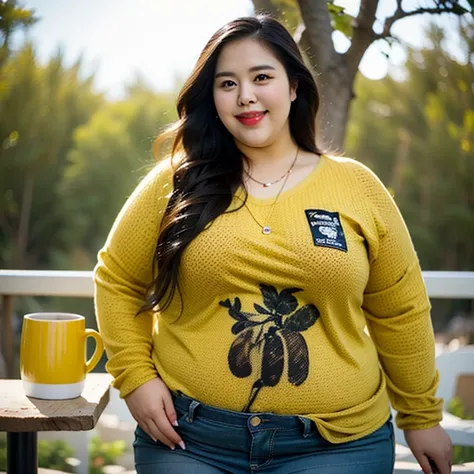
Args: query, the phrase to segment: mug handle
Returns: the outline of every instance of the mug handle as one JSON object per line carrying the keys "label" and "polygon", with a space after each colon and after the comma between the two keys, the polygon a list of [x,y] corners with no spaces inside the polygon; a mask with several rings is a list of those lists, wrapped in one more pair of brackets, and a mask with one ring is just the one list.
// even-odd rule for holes
{"label": "mug handle", "polygon": [[99,333],[92,329],[85,329],[86,339],[90,337],[94,338],[96,345],[95,350],[93,354],[90,359],[86,363],[86,373],[91,372],[97,364],[101,358],[104,351],[104,347],[102,339]]}

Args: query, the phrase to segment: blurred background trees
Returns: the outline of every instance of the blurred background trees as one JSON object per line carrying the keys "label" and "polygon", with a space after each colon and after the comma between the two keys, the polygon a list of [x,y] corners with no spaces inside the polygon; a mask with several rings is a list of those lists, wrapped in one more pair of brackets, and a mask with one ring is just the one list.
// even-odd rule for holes
{"label": "blurred background trees", "polygon": [[27,43],[22,49],[12,54],[0,71],[0,190],[0,206],[2,210],[0,224],[0,266],[14,268],[41,268],[53,265],[56,255],[69,252],[75,237],[75,220],[68,214],[61,192],[61,183],[66,170],[70,166],[68,154],[73,146],[73,134],[77,127],[87,122],[103,103],[101,96],[91,90],[91,78],[80,78],[80,61],[68,68],[64,66],[61,51],[44,66],[37,64],[33,45]]}
{"label": "blurred background trees", "polygon": [[8,58],[10,54],[10,44],[12,35],[18,28],[26,28],[34,24],[39,19],[34,16],[33,11],[18,6],[16,0],[5,0],[0,2],[0,38],[1,42],[0,49],[0,67],[2,67],[4,63]]}
{"label": "blurred background trees", "polygon": [[406,65],[407,80],[399,82],[390,77],[380,81],[370,81],[359,75],[356,89],[357,96],[348,129],[347,146],[349,154],[366,163],[376,171],[387,186],[391,188],[408,224],[424,270],[472,270],[474,266],[474,67],[474,22],[460,28],[461,46],[470,60],[463,65],[450,57],[443,48],[444,32],[434,25],[427,33],[430,47],[419,51],[409,50]]}

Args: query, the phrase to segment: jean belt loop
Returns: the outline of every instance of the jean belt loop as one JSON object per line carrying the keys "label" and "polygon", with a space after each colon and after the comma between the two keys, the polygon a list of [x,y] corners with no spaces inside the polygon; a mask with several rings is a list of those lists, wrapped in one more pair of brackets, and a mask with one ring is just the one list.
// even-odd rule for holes
{"label": "jean belt loop", "polygon": [[187,422],[192,423],[193,423],[195,415],[195,410],[200,404],[200,402],[193,400],[190,404],[188,410],[188,415],[186,419]]}
{"label": "jean belt loop", "polygon": [[304,426],[303,437],[305,438],[310,434],[311,428],[311,419],[303,417],[299,417],[299,418],[302,422]]}

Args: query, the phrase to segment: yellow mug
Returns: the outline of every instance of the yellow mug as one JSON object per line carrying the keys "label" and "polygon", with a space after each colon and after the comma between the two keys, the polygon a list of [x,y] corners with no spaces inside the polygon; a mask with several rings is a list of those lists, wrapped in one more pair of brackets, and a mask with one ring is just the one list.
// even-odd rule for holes
{"label": "yellow mug", "polygon": [[[86,374],[92,370],[100,360],[104,350],[103,342],[98,332],[91,329],[86,329],[84,317],[76,314],[66,313],[45,313],[28,314],[24,316],[21,339],[20,360],[21,377],[25,394],[35,398],[54,400],[69,399],[79,397],[83,391]],[[86,340],[89,336],[95,339],[96,347],[94,353],[90,359],[86,362]]]}

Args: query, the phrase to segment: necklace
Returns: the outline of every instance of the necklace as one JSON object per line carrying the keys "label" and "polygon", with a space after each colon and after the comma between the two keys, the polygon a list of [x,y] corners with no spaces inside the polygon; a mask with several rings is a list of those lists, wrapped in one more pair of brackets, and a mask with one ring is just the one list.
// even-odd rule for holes
{"label": "necklace", "polygon": [[289,168],[281,177],[274,181],[270,182],[263,182],[259,181],[254,178],[246,171],[245,171],[249,179],[263,186],[264,188],[272,186],[272,185],[277,183],[287,176],[291,171]]}
{"label": "necklace", "polygon": [[[296,156],[291,165],[288,169],[281,177],[274,181],[268,182],[262,182],[252,177],[249,172],[245,170],[245,172],[249,179],[263,186],[264,188],[272,186],[272,185],[277,183],[286,177],[290,174],[292,170],[296,160]],[[297,153],[298,155],[298,151],[297,149]]]}
{"label": "necklace", "polygon": [[[275,199],[272,204],[269,212],[265,219],[265,222],[268,222],[275,206],[288,180],[290,173],[294,166],[296,162],[298,156],[299,150],[298,146],[295,157],[288,171],[284,175],[285,179]],[[256,218],[245,202],[245,206],[249,213],[252,218],[261,229],[263,234],[267,235],[271,233],[272,229],[269,225],[262,225]],[[278,181],[284,178],[282,176]],[[275,183],[270,183],[273,184]]]}

